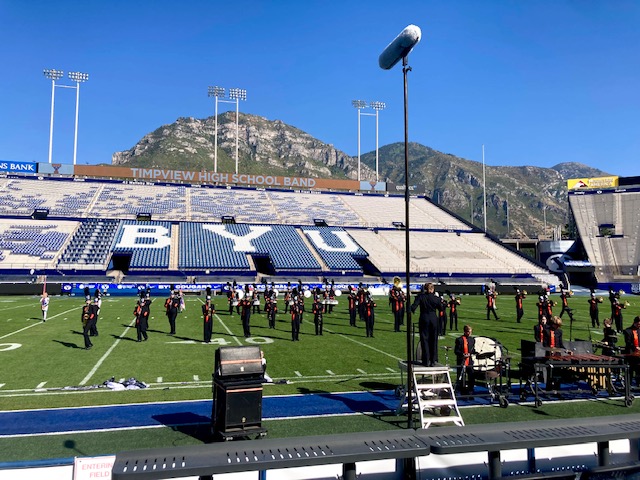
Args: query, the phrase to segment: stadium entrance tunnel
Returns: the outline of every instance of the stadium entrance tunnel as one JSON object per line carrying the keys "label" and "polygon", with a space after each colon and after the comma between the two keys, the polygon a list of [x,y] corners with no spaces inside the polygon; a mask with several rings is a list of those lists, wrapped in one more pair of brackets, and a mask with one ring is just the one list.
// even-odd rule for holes
{"label": "stadium entrance tunnel", "polygon": [[114,253],[111,258],[109,266],[109,270],[118,270],[122,271],[125,275],[128,274],[132,256],[132,253]]}
{"label": "stadium entrance tunnel", "polygon": [[261,274],[265,275],[272,276],[276,275],[276,271],[274,267],[270,257],[267,255],[251,255],[251,258],[254,264],[255,268],[257,274]]}

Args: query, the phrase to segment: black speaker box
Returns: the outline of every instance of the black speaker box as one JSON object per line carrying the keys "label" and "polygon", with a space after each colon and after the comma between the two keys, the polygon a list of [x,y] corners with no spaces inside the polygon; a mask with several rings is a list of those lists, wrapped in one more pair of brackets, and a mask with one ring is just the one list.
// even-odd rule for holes
{"label": "black speaker box", "polygon": [[242,346],[238,347],[220,347],[216,350],[215,361],[215,367],[214,378],[223,379],[232,377],[239,378],[256,376],[260,376],[263,372],[262,368],[261,351],[259,346]]}
{"label": "black speaker box", "polygon": [[244,429],[261,426],[262,418],[262,384],[231,387],[223,387],[216,384],[214,399],[215,416],[214,417],[214,427],[215,431],[224,433],[236,429]]}

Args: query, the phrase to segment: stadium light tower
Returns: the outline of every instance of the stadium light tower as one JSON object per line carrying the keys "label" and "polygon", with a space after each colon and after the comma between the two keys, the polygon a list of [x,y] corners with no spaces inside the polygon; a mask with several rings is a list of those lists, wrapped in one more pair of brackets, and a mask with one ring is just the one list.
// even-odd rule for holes
{"label": "stadium light tower", "polygon": [[218,125],[217,121],[218,111],[218,101],[225,98],[225,88],[217,86],[208,86],[208,97],[215,97],[215,110],[214,123],[215,127],[214,142],[214,172],[217,173],[217,161],[218,139]]}
{"label": "stadium light tower", "polygon": [[235,88],[231,88],[229,91],[229,97],[231,100],[235,100],[236,106],[236,142],[235,165],[235,173],[238,174],[239,146],[239,101],[241,100],[246,101],[246,97],[247,91],[244,89]]}
{"label": "stadium light tower", "polygon": [[[379,58],[379,65],[382,69],[390,70],[402,59],[404,92],[404,105],[405,181],[405,244],[406,306],[411,305],[410,292],[410,253],[409,180],[408,139],[408,88],[407,75],[411,68],[408,64],[408,55],[420,40],[421,36],[421,29],[414,25],[409,25],[384,49]],[[412,342],[413,338],[411,314],[411,309],[406,307],[407,325],[407,374],[408,386],[407,390],[408,420],[408,428],[413,428],[413,389]]]}
{"label": "stadium light tower", "polygon": [[74,142],[73,165],[76,165],[77,155],[77,147],[78,129],[79,107],[79,100],[80,84],[88,80],[90,76],[86,73],[76,72],[68,72],[68,78],[76,83],[76,100],[75,119]]}
{"label": "stadium light tower", "polygon": [[52,81],[51,106],[50,126],[49,141],[49,151],[48,160],[51,165],[52,161],[52,152],[53,134],[54,116],[55,94],[56,80],[57,80],[63,77],[64,73],[63,71],[54,69],[43,69],[44,76]]}
{"label": "stadium light tower", "polygon": [[361,135],[360,137],[361,127],[361,110],[367,107],[367,102],[360,100],[352,100],[352,105],[357,109],[358,113],[358,121],[357,126],[358,124],[357,135],[357,149],[358,161],[357,180],[360,181],[361,179],[361,154],[360,145],[361,145],[360,141]]}
{"label": "stadium light tower", "polygon": [[377,101],[372,101],[369,105],[375,111],[376,123],[376,160],[375,164],[376,174],[376,183],[380,182],[379,181],[379,155],[378,151],[379,141],[379,111],[386,109],[386,103]]}

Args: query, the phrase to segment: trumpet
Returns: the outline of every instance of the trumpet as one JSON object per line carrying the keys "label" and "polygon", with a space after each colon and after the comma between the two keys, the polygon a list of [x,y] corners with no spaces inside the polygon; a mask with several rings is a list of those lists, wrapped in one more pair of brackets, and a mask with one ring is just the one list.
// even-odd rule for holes
{"label": "trumpet", "polygon": [[599,296],[601,297],[597,297],[597,302],[599,303],[603,303],[604,300],[603,297]]}
{"label": "trumpet", "polygon": [[627,301],[625,301],[622,306],[622,308],[626,308],[630,306],[630,303]]}
{"label": "trumpet", "polygon": [[575,294],[574,293],[571,289],[568,293],[568,296],[571,297]]}
{"label": "trumpet", "polygon": [[402,283],[400,278],[397,276],[395,276],[393,280],[393,283],[394,287],[399,288],[400,288]]}
{"label": "trumpet", "polygon": [[522,291],[522,295],[526,297],[528,293],[526,292],[528,291],[524,290]]}
{"label": "trumpet", "polygon": [[621,296],[625,294],[624,290],[621,289],[618,291],[618,295]]}

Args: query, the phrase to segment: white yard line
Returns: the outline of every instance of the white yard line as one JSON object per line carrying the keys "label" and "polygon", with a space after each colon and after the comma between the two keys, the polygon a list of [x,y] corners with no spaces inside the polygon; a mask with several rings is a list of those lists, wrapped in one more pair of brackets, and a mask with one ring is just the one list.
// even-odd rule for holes
{"label": "white yard line", "polygon": [[390,357],[396,360],[403,360],[403,359],[389,353],[383,351],[365,343],[361,342],[343,334],[337,334],[336,332],[332,331],[326,328],[324,329],[330,333],[335,334],[348,340],[377,352]]}
{"label": "white yard line", "polygon": [[[0,340],[21,332],[28,329],[38,325],[46,325],[46,322],[42,322],[41,320],[34,323],[32,324],[15,331],[7,334],[1,337],[0,336]],[[76,307],[71,309],[49,317],[48,318],[47,320],[49,321],[52,319],[68,313],[81,308],[82,307]]]}
{"label": "white yard line", "polygon": [[124,336],[125,337],[130,328],[134,325],[135,321],[135,317],[125,329],[119,338],[117,338],[113,344],[94,366],[84,379],[81,381],[79,385],[85,385],[91,378],[104,361],[111,353],[121,340]]}

